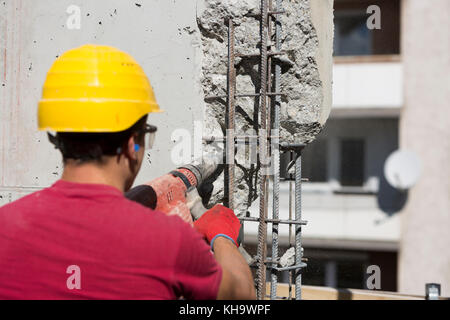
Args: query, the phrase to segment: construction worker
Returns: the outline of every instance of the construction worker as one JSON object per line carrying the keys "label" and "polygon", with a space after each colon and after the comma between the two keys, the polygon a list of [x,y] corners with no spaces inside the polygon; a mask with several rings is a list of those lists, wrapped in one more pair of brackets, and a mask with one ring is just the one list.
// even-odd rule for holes
{"label": "construction worker", "polygon": [[182,297],[189,299],[252,299],[256,296],[250,268],[236,247],[240,224],[232,210],[217,204],[194,223],[194,228],[175,216],[168,216],[126,199],[123,194],[131,187],[142,163],[145,148],[151,148],[151,141],[157,128],[147,124],[147,114],[160,111],[150,84],[141,67],[128,54],[108,46],[85,45],[67,52],[57,59],[48,73],[38,111],[38,130],[53,131],[57,135],[49,134],[50,140],[62,153],[64,168],[61,179],[48,188],[31,194],[0,208],[0,299],[176,299]]}

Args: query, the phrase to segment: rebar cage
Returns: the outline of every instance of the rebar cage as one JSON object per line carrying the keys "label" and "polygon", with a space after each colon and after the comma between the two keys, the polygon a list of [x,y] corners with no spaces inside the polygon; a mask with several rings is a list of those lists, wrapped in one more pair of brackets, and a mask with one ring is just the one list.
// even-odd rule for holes
{"label": "rebar cage", "polygon": [[[272,57],[285,54],[281,49],[281,40],[282,26],[279,16],[284,13],[282,6],[282,0],[276,0],[274,8],[272,0],[261,0],[260,13],[252,16],[259,17],[260,29],[260,52],[253,54],[240,54],[235,52],[235,27],[231,16],[226,22],[228,29],[228,53],[227,96],[210,96],[206,99],[227,98],[226,113],[226,136],[215,141],[225,141],[225,150],[226,164],[224,174],[224,194],[227,206],[234,209],[235,176],[235,165],[234,157],[236,144],[242,142],[242,137],[236,136],[235,131],[235,99],[242,97],[254,97],[259,100],[259,117],[260,121],[257,139],[258,150],[257,165],[260,169],[258,173],[259,188],[259,217],[240,217],[241,222],[258,222],[258,235],[257,254],[255,258],[257,298],[261,300],[266,298],[275,299],[281,299],[277,295],[278,278],[280,272],[289,272],[290,283],[294,277],[295,285],[295,299],[301,299],[301,283],[302,279],[301,270],[307,266],[303,261],[302,236],[302,228],[307,222],[302,220],[301,190],[302,182],[301,154],[304,144],[286,144],[279,140],[281,95],[281,64]],[[259,57],[260,93],[236,93],[236,74],[235,57]],[[289,219],[282,220],[279,215],[280,151],[289,152],[292,159],[291,164],[295,169],[294,177],[290,179],[290,190],[295,192],[289,192]],[[279,224],[289,224],[289,232],[295,227],[295,262],[292,266],[280,266],[279,248]],[[271,257],[267,257],[267,227],[269,223],[272,227]],[[269,191],[270,180],[272,180],[272,212],[270,219],[268,215]],[[270,271],[270,295],[266,295],[266,285],[267,271]],[[261,169],[269,164],[273,170],[272,179],[266,173]],[[295,218],[292,217],[292,197],[295,204]],[[290,284],[288,300],[292,298]],[[289,235],[289,244],[291,244],[291,235]],[[292,186],[293,181],[295,185],[294,190]]]}

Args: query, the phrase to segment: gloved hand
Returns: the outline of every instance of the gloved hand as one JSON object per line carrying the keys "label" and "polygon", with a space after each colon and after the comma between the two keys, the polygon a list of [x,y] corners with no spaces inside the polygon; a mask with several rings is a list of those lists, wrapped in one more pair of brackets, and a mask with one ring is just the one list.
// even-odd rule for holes
{"label": "gloved hand", "polygon": [[236,246],[239,246],[238,239],[241,226],[239,219],[237,218],[232,210],[222,205],[218,204],[206,211],[199,219],[194,222],[194,228],[204,236],[213,248],[214,240],[218,237],[224,237],[233,241]]}

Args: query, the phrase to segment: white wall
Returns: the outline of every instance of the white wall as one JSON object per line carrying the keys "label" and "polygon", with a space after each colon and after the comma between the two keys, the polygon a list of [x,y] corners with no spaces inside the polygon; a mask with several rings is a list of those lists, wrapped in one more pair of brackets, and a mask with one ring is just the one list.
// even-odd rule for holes
{"label": "white wall", "polygon": [[391,62],[389,63],[338,63],[333,66],[333,109],[365,109],[374,108],[399,109],[403,104],[403,83],[402,64],[398,62]]}
{"label": "white wall", "polygon": [[[158,126],[156,145],[145,161],[137,182],[145,181],[172,169],[175,165],[171,163],[170,151],[174,143],[169,139],[174,128],[185,128],[192,132],[194,119],[202,120],[203,110],[203,95],[195,78],[200,74],[201,49],[198,32],[190,33],[182,29],[196,30],[196,1],[129,1],[117,0],[99,1],[77,0],[7,0],[0,3],[0,205],[38,188],[48,186],[58,179],[62,168],[59,152],[53,148],[47,140],[45,133],[37,131],[37,105],[46,73],[57,56],[69,49],[86,43],[105,44],[115,46],[133,55],[148,75],[156,93],[157,99],[165,113],[150,116],[150,121]],[[81,30],[69,30],[65,24],[69,16],[66,11],[71,4],[81,7]],[[134,3],[142,3],[140,8]]]}
{"label": "white wall", "polygon": [[399,263],[399,290],[408,293],[424,293],[425,283],[430,282],[442,283],[442,296],[450,296],[450,156],[450,117],[449,112],[450,90],[450,31],[448,27],[450,4],[449,0],[434,0],[430,1],[414,0],[405,0],[402,6],[402,48],[404,65],[405,93],[405,107],[402,113],[400,131],[401,147],[415,152],[420,158],[422,165],[422,172],[417,184],[409,192],[409,201],[403,213],[402,230],[402,240]]}

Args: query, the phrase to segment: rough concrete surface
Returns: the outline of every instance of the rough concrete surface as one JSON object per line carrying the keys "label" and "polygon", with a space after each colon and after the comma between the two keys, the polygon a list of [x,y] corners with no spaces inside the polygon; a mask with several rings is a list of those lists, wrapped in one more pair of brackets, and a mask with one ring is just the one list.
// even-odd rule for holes
{"label": "rough concrete surface", "polygon": [[282,256],[280,259],[280,265],[283,267],[288,267],[294,265],[295,261],[295,249],[294,247],[290,247]]}
{"label": "rough concrete surface", "polygon": [[[280,132],[281,142],[292,143],[311,143],[320,132],[328,116],[331,102],[329,98],[331,85],[329,80],[323,81],[324,76],[320,74],[317,57],[329,57],[331,61],[331,44],[326,43],[329,53],[320,53],[319,38],[313,22],[310,0],[292,0],[283,2],[283,9],[287,12],[280,16],[282,27],[282,48],[287,54],[276,58],[282,65],[281,92],[286,94],[282,99],[280,118]],[[225,22],[228,17],[232,17],[235,26],[235,47],[237,53],[250,53],[259,52],[259,18],[249,16],[260,11],[260,0],[205,0],[198,13],[197,23],[200,32],[203,50],[202,73],[201,83],[205,96],[218,95],[226,95],[227,82],[228,36],[228,29]],[[249,163],[249,150],[238,150],[236,156],[236,183],[235,204],[238,213],[243,214],[257,196],[257,168]],[[258,93],[260,89],[259,57],[236,58],[236,93]],[[236,103],[236,135],[254,135],[260,126],[258,119],[259,98],[237,98]],[[225,121],[226,99],[206,100],[205,123],[206,135],[221,136],[225,131]],[[327,31],[320,31],[327,35],[323,42],[330,42],[332,29],[332,2],[323,2],[328,15],[323,14],[322,20],[330,20],[326,25]],[[221,198],[223,181],[218,180],[215,185],[216,198]],[[326,64],[327,69],[321,70],[331,76],[331,64]],[[275,50],[273,37],[271,50]]]}

